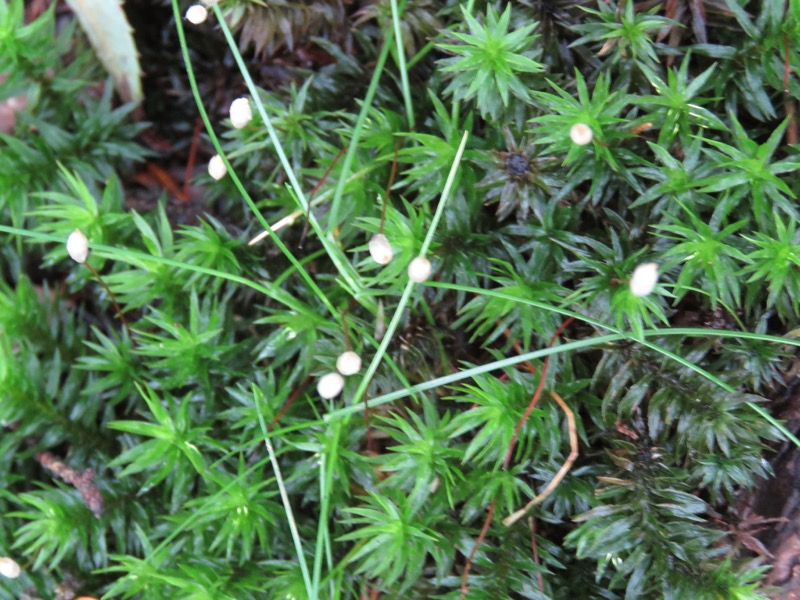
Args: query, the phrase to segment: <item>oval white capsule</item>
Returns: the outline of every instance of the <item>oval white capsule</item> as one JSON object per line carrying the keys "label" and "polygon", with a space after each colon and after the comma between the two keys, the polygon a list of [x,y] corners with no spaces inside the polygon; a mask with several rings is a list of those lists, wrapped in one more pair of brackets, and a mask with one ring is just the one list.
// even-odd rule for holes
{"label": "oval white capsule", "polygon": [[195,25],[198,25],[202,23],[207,19],[208,15],[208,11],[204,5],[196,4],[189,7],[186,12],[185,15],[186,20]]}
{"label": "oval white capsule", "polygon": [[408,269],[408,275],[411,280],[417,283],[421,283],[425,281],[430,277],[432,270],[432,266],[429,260],[423,257],[417,257],[410,262]]}
{"label": "oval white capsule", "polygon": [[230,118],[234,128],[239,129],[244,128],[252,118],[252,109],[248,98],[242,97],[233,101],[230,107]]}
{"label": "oval white capsule", "polygon": [[67,252],[73,260],[81,264],[85,263],[88,257],[89,250],[87,237],[79,229],[75,229],[69,236],[66,243]]}
{"label": "oval white capsule", "polygon": [[344,379],[338,372],[330,372],[320,378],[317,384],[317,393],[324,399],[331,399],[340,394],[344,386]]}
{"label": "oval white capsule", "polygon": [[577,123],[570,128],[570,137],[573,143],[580,145],[587,145],[592,141],[593,137],[592,129],[587,125],[583,123]]}
{"label": "oval white capsule", "polygon": [[221,180],[227,173],[227,169],[220,155],[216,154],[209,160],[208,167],[208,172],[211,177],[216,180]]}
{"label": "oval white capsule", "polygon": [[658,264],[654,263],[644,263],[636,267],[632,274],[630,281],[630,290],[633,295],[639,297],[643,297],[648,295],[653,292],[658,280]]}
{"label": "oval white capsule", "polygon": [[393,251],[388,239],[384,234],[380,233],[373,235],[369,242],[369,251],[371,256],[378,264],[385,265],[391,261],[393,257]]}
{"label": "oval white capsule", "polygon": [[337,358],[336,367],[340,374],[347,376],[354,375],[360,370],[362,363],[360,356],[356,353],[352,351],[346,351]]}

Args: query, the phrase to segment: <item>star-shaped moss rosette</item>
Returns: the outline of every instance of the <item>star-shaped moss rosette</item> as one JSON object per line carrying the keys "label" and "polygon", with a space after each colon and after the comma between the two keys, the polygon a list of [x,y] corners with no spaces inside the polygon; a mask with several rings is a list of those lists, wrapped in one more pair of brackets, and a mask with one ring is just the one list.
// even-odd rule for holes
{"label": "star-shaped moss rosette", "polygon": [[504,131],[506,147],[492,152],[482,164],[487,170],[485,177],[478,184],[478,188],[487,188],[485,199],[486,204],[498,202],[496,213],[501,222],[515,212],[519,223],[527,219],[531,210],[538,203],[543,203],[563,184],[558,178],[545,172],[548,164],[556,162],[552,159],[536,156],[537,149],[534,144],[525,142],[518,144],[507,127]]}

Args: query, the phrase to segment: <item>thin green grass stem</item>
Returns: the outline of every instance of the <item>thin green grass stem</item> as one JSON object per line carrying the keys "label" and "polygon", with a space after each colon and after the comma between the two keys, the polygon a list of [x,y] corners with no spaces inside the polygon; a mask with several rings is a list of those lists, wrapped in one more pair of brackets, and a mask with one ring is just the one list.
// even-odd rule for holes
{"label": "thin green grass stem", "polygon": [[362,285],[360,279],[350,263],[345,257],[337,245],[324,233],[310,208],[308,201],[297,178],[268,115],[259,94],[240,53],[237,45],[218,5],[214,4],[213,8],[220,27],[224,35],[242,76],[260,115],[267,129],[268,134],[281,164],[287,176],[296,201],[305,212],[310,225],[318,236],[334,265],[341,276],[347,283],[357,300],[362,301]]}
{"label": "thin green grass stem", "polygon": [[[247,278],[210,268],[182,262],[172,259],[125,248],[90,242],[90,247],[93,254],[99,257],[139,267],[149,262],[156,263],[203,274],[240,284],[250,288],[284,305],[291,310],[303,312],[310,309],[287,292],[279,288],[268,287]],[[48,243],[65,244],[65,240],[58,236],[35,231],[0,225],[0,232],[8,233],[40,242]]]}
{"label": "thin green grass stem", "polygon": [[[257,219],[266,230],[271,228],[259,210],[230,164],[215,133],[207,113],[203,104],[192,66],[177,0],[172,0],[175,21],[182,53],[190,85],[201,117],[215,149],[224,162],[232,181]],[[304,281],[308,284],[310,288],[335,318],[337,312],[327,297],[317,285],[308,273],[281,240],[273,235],[276,244],[281,251],[296,268]],[[224,25],[224,21],[219,13],[220,23]],[[219,11],[216,5],[214,10]]]}
{"label": "thin green grass stem", "polygon": [[328,222],[328,231],[330,232],[338,225],[345,184],[350,172],[358,147],[361,135],[378,88],[378,84],[382,75],[391,47],[394,35],[391,30],[386,35],[375,65],[374,71],[354,127],[352,135],[346,152],[341,164],[341,171],[338,178],[330,210]]}
{"label": "thin green grass stem", "polygon": [[[701,368],[657,345],[634,338],[627,334],[609,334],[541,349],[474,367],[373,398],[357,404],[338,409],[324,416],[325,421],[332,421],[348,417],[367,408],[372,408],[407,397],[415,393],[422,393],[439,387],[448,386],[479,375],[563,352],[577,351],[618,341],[637,341],[677,361],[730,393],[737,392],[732,387]],[[725,330],[683,328],[646,330],[643,333],[643,337],[657,337],[671,335],[681,335],[699,337],[714,336],[747,339],[786,344],[800,347],[800,340]],[[748,406],[773,425],[789,440],[800,447],[800,440],[761,407],[754,403],[747,401]]]}
{"label": "thin green grass stem", "polygon": [[[506,294],[499,290],[488,290],[455,284],[435,282],[429,282],[429,286],[490,296],[515,301],[579,320],[592,325],[624,336],[628,339],[642,344],[690,369],[730,393],[736,393],[733,388],[717,377],[700,367],[680,356],[643,338],[630,335],[610,325],[576,312],[512,295]],[[692,332],[685,335],[698,337],[707,336],[715,336],[757,340],[773,343],[786,343],[791,345],[800,346],[800,342],[775,336],[745,332],[736,332],[694,328],[692,329],[657,329],[649,331],[659,332],[663,335],[677,335],[677,331]],[[747,401],[746,404],[758,414],[764,418],[787,438],[800,447],[800,440],[790,432],[778,421],[757,404]]]}
{"label": "thin green grass stem", "polygon": [[[415,283],[409,279],[406,285],[383,338],[352,399],[352,403],[358,404],[366,392],[370,382],[382,360],[397,328],[402,318],[414,287]],[[469,135],[465,132],[455,157],[438,206],[422,248],[422,255],[426,252],[432,241],[435,231],[443,210],[449,198],[450,191]],[[320,487],[330,493],[333,483],[333,475],[338,458],[338,450],[341,439],[342,431],[347,425],[347,418],[342,422],[333,423],[333,438],[329,446],[330,450],[324,475],[320,482]],[[325,536],[329,537],[328,524],[330,507],[327,497],[322,497],[318,527],[318,540],[324,540]]]}
{"label": "thin green grass stem", "polygon": [[297,555],[307,594],[312,598],[318,598],[318,593],[312,583],[305,557],[301,539],[283,479],[279,463],[270,439],[268,435],[268,430],[260,406],[260,393],[254,385],[254,400],[260,426],[264,435],[264,443],[267,449],[273,469],[289,527]]}
{"label": "thin green grass stem", "polygon": [[401,12],[398,6],[397,0],[390,0],[394,36],[394,40],[396,45],[396,58],[398,69],[400,73],[402,90],[409,130],[415,129],[415,118],[408,76],[408,68],[406,64],[405,52],[401,30]]}
{"label": "thin green grass stem", "polygon": [[428,41],[417,54],[408,61],[407,66],[409,70],[411,69],[421,60],[435,47],[435,43],[432,41]]}
{"label": "thin green grass stem", "polygon": [[[226,495],[246,478],[255,473],[262,472],[269,459],[265,458],[256,462],[245,470],[241,475],[233,478],[223,487],[212,495],[204,506],[209,509],[201,508],[191,513],[188,518],[175,528],[170,530],[169,534],[147,555],[142,558],[145,564],[150,558],[159,556],[183,532],[197,523],[212,510],[216,510],[216,505],[224,499]],[[125,579],[131,577],[136,577],[136,574],[127,574],[121,579],[116,581],[109,591],[102,596],[102,600],[117,595],[115,587],[121,587]],[[97,570],[97,573],[116,572],[118,568],[111,567]]]}
{"label": "thin green grass stem", "polygon": [[[360,402],[385,353],[402,318],[415,284],[412,280],[409,279],[379,347],[357,389],[351,403],[356,404]],[[455,156],[440,200],[425,239],[420,250],[420,256],[425,256],[432,242],[437,227],[449,198],[452,187],[468,138],[468,132],[465,132]]]}

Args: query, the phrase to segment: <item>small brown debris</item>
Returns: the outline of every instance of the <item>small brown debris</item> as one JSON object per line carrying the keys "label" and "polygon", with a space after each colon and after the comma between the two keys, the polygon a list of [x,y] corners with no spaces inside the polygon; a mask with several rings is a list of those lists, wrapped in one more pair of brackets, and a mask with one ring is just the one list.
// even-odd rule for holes
{"label": "small brown debris", "polygon": [[81,495],[85,504],[92,512],[96,518],[100,518],[104,511],[103,497],[93,480],[96,474],[94,470],[90,468],[80,471],[68,466],[52,453],[46,452],[40,452],[35,455],[36,460],[45,468],[76,488]]}

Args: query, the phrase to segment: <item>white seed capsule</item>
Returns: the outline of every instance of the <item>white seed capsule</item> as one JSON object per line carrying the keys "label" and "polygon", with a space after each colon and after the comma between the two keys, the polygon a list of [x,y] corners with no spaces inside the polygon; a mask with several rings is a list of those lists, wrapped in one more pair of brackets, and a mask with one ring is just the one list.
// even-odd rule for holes
{"label": "white seed capsule", "polygon": [[198,4],[194,4],[188,8],[185,14],[185,18],[191,23],[195,25],[198,25],[202,23],[207,19],[208,15],[208,11],[205,6]]}
{"label": "white seed capsule", "polygon": [[384,265],[389,263],[393,257],[393,250],[387,238],[384,234],[380,233],[373,235],[369,242],[369,251],[372,258],[379,264]]}
{"label": "white seed capsule", "polygon": [[655,288],[658,278],[658,264],[654,263],[645,263],[636,267],[630,279],[630,289],[633,296],[642,297],[649,295]]}
{"label": "white seed capsule", "polygon": [[216,180],[222,179],[227,173],[227,169],[220,155],[216,154],[209,160],[208,167],[208,172],[211,177]]}
{"label": "white seed capsule", "polygon": [[408,275],[411,280],[417,283],[425,282],[430,277],[432,269],[430,261],[423,257],[417,257],[410,262],[408,269]]}
{"label": "white seed capsule", "polygon": [[244,128],[252,118],[252,109],[248,98],[242,97],[233,101],[230,107],[230,118],[234,128],[239,129]]}
{"label": "white seed capsule", "polygon": [[81,264],[85,263],[88,257],[89,250],[88,245],[88,239],[79,229],[75,229],[68,237],[66,244],[67,251],[70,257],[75,261]]}
{"label": "white seed capsule", "polygon": [[577,123],[570,128],[570,137],[573,143],[580,145],[587,145],[592,141],[593,137],[592,129],[587,125],[583,123]]}
{"label": "white seed capsule", "polygon": [[360,356],[356,353],[352,351],[346,351],[337,358],[336,367],[340,374],[347,376],[354,375],[360,370],[362,362]]}
{"label": "white seed capsule", "polygon": [[12,559],[3,556],[0,560],[0,575],[12,579],[16,578],[21,574],[21,569],[18,563]]}
{"label": "white seed capsule", "polygon": [[344,386],[344,379],[338,372],[331,372],[321,377],[317,384],[317,391],[323,399],[331,399],[340,394]]}

